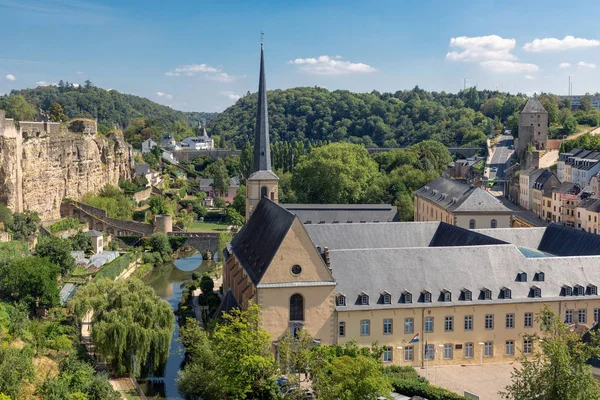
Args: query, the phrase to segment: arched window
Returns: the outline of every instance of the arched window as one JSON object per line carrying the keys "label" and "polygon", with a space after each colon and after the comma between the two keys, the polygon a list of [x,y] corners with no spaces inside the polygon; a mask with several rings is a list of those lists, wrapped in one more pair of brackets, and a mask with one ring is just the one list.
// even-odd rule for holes
{"label": "arched window", "polygon": [[295,294],[290,297],[290,321],[304,321],[304,304],[303,297],[299,294]]}
{"label": "arched window", "polygon": [[263,197],[267,197],[268,190],[266,186],[262,186],[264,187],[261,187],[261,198]]}
{"label": "arched window", "polygon": [[469,229],[475,229],[476,227],[476,223],[474,219],[471,219],[469,222]]}
{"label": "arched window", "polygon": [[491,228],[497,228],[497,220],[493,219],[491,221]]}

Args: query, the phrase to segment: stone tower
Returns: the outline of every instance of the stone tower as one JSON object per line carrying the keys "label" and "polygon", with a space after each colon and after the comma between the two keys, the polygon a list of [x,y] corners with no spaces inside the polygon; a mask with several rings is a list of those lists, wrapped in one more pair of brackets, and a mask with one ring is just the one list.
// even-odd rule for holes
{"label": "stone tower", "polygon": [[536,150],[543,150],[547,149],[548,133],[548,113],[539,100],[532,98],[527,101],[525,106],[519,115],[519,122],[517,148],[517,153],[520,158],[527,147],[530,142]]}
{"label": "stone tower", "polygon": [[271,164],[269,134],[268,115],[266,84],[264,65],[264,48],[261,43],[261,51],[260,72],[258,94],[258,103],[254,145],[253,164],[252,171],[246,183],[246,220],[249,220],[252,213],[262,197],[266,197],[278,203],[278,178],[271,169]]}

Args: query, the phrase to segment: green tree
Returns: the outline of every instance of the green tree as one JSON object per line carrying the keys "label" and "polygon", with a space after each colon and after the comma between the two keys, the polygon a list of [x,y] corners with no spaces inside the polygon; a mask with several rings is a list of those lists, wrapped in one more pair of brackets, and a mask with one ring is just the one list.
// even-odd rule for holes
{"label": "green tree", "polygon": [[1,223],[0,230],[2,230],[7,229],[9,225],[11,225],[13,220],[13,216],[12,213],[8,207],[1,203],[0,204],[0,225]]}
{"label": "green tree", "polygon": [[252,172],[253,164],[253,146],[249,142],[245,142],[241,152],[240,161],[240,166],[241,172],[244,178],[248,178]]}
{"label": "green tree", "polygon": [[568,117],[567,117],[563,124],[564,132],[568,134],[571,134],[577,131],[577,125],[578,127],[577,121],[574,116],[570,116]]}
{"label": "green tree", "polygon": [[222,196],[226,192],[229,187],[230,181],[229,174],[227,168],[223,159],[219,158],[216,162],[212,163],[206,170],[206,175],[213,180],[212,186],[214,191],[218,193]]}
{"label": "green tree", "polygon": [[22,349],[18,349],[7,344],[0,345],[0,392],[8,396],[13,399],[21,399],[27,383],[33,382],[34,376],[33,353],[31,348],[26,347]]}
{"label": "green tree", "polygon": [[46,236],[39,238],[35,248],[36,255],[40,257],[46,258],[51,262],[58,265],[60,274],[64,277],[68,276],[72,272],[75,267],[75,261],[71,255],[70,252],[72,248],[69,240],[60,238],[53,236]]}
{"label": "green tree", "polygon": [[202,293],[205,297],[206,296],[210,294],[213,293],[214,289],[214,282],[212,278],[207,274],[204,274],[201,278],[199,285]]}
{"label": "green tree", "polygon": [[374,400],[381,396],[388,397],[392,388],[388,379],[384,374],[381,362],[370,357],[359,355],[352,357],[344,355],[328,363],[326,368],[320,368],[313,371],[313,386],[317,394],[319,399],[328,400],[365,400],[369,399]]}
{"label": "green tree", "polygon": [[65,122],[69,120],[69,119],[64,113],[62,106],[58,103],[53,103],[50,107],[48,111],[50,116],[50,120],[53,122]]}
{"label": "green tree", "polygon": [[92,336],[98,352],[104,356],[114,372],[119,375],[132,374],[139,376],[144,370],[149,374],[156,373],[165,363],[168,357],[171,337],[174,327],[174,315],[169,304],[158,297],[152,288],[137,279],[119,280],[99,279],[87,284],[80,289],[69,304],[80,319],[93,309],[92,326]]}
{"label": "green tree", "polygon": [[24,96],[20,95],[12,95],[8,97],[8,101],[6,107],[6,116],[9,118],[13,118],[17,121],[33,121],[36,115],[36,111],[27,101]]}
{"label": "green tree", "polygon": [[169,240],[168,236],[163,233],[158,232],[151,235],[149,239],[150,245],[153,252],[159,252],[163,260],[163,261],[167,261],[171,259],[173,252]]}
{"label": "green tree", "polygon": [[165,214],[172,215],[174,214],[173,210],[171,206],[165,198],[160,196],[151,196],[148,200],[147,204],[150,206],[150,211],[155,215],[160,215]]}
{"label": "green tree", "polygon": [[535,319],[540,324],[541,336],[529,335],[525,337],[535,343],[534,354],[528,356],[522,355],[519,360],[520,366],[514,368],[512,375],[512,383],[506,387],[506,391],[501,393],[504,398],[518,400],[541,399],[595,399],[600,398],[600,385],[592,373],[592,367],[586,363],[591,357],[600,358],[600,339],[595,332],[590,331],[591,342],[585,344],[575,332],[569,331],[568,326],[546,306],[545,306]]}
{"label": "green tree", "polygon": [[271,345],[270,335],[261,327],[259,309],[257,305],[250,305],[247,310],[233,309],[231,313],[222,315],[223,322],[217,324],[211,336],[196,326],[195,322],[188,324],[194,327],[182,330],[182,341],[190,355],[190,360],[185,366],[178,380],[178,388],[185,397],[201,396],[205,398],[224,398],[237,399],[252,398],[269,399],[274,398],[276,388],[273,376],[275,372],[275,361],[270,349]]}
{"label": "green tree", "polygon": [[76,251],[86,251],[91,249],[91,238],[82,231],[80,230],[75,234],[68,238],[71,246],[71,250]]}
{"label": "green tree", "polygon": [[327,204],[361,203],[369,196],[369,189],[371,185],[380,175],[376,163],[369,155],[363,146],[344,143],[335,143],[317,148],[308,154],[302,157],[296,166],[292,181],[292,185],[300,202],[305,203],[313,202]]}
{"label": "green tree", "polygon": [[13,240],[14,241],[0,243],[0,267],[8,264],[14,260],[29,255],[29,252],[27,243],[17,241]]}
{"label": "green tree", "polygon": [[39,215],[34,211],[26,210],[22,213],[14,213],[12,221],[8,226],[8,230],[12,232],[13,240],[30,241],[37,232],[40,221]]}
{"label": "green tree", "polygon": [[245,221],[244,217],[240,214],[238,213],[236,209],[230,206],[226,210],[226,219],[228,224],[231,225],[239,227],[243,225],[244,225]]}
{"label": "green tree", "polygon": [[243,216],[245,215],[246,197],[246,188],[244,185],[240,185],[240,186],[237,191],[232,203],[231,202],[231,207],[237,211],[239,215]]}
{"label": "green tree", "polygon": [[41,306],[53,306],[57,304],[59,291],[57,284],[58,271],[58,267],[47,259],[36,257],[27,257],[15,260],[9,264],[0,268],[0,281],[3,290],[3,294],[15,301],[24,301],[31,309],[38,304]]}

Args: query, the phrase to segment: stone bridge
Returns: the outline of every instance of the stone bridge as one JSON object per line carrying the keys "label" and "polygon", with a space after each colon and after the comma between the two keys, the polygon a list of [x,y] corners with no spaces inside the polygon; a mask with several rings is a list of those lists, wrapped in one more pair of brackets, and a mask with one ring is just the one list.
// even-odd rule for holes
{"label": "stone bridge", "polygon": [[154,231],[154,227],[150,224],[132,221],[121,220],[108,217],[105,210],[77,202],[70,202],[61,204],[61,216],[79,219],[82,223],[87,223],[90,229],[107,232],[112,235],[125,236],[150,236]]}
{"label": "stone bridge", "polygon": [[177,237],[187,237],[188,239],[185,244],[193,247],[201,252],[210,251],[213,255],[219,252],[218,246],[219,244],[219,232],[171,232],[167,235]]}

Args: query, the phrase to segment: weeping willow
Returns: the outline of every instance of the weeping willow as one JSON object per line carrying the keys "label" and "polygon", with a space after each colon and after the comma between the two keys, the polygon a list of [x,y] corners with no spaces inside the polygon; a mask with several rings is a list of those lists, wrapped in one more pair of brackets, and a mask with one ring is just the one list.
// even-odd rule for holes
{"label": "weeping willow", "polygon": [[101,354],[111,366],[113,371],[119,375],[132,374],[138,376],[143,372],[153,375],[165,364],[169,353],[170,342],[174,328],[174,315],[169,304],[156,295],[153,289],[137,279],[113,281],[105,278],[90,283],[80,289],[70,303],[71,308],[80,319],[89,311],[93,309],[92,326],[92,335],[97,353]]}

